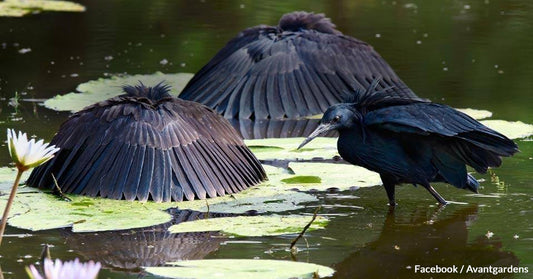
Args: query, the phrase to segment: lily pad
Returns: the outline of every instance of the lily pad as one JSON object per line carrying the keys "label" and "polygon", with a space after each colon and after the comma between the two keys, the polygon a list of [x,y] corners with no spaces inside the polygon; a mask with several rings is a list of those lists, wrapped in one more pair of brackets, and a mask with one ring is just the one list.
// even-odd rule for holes
{"label": "lily pad", "polygon": [[[242,213],[251,210],[255,210],[260,213],[285,211],[298,209],[303,207],[302,203],[317,201],[317,197],[305,193],[290,191],[286,187],[280,186],[279,180],[288,176],[281,169],[264,166],[273,179],[264,183],[260,186],[254,187],[237,194],[205,200],[199,200],[182,202],[164,203],[128,201],[86,197],[75,195],[67,195],[72,199],[71,203],[64,201],[50,194],[34,188],[24,187],[25,191],[20,190],[14,201],[8,222],[12,226],[33,231],[65,227],[72,227],[73,232],[81,232],[115,230],[143,227],[160,224],[170,221],[171,216],[163,210],[170,208],[189,209],[205,212]],[[8,192],[15,177],[16,173],[9,168],[0,168],[0,185]],[[8,195],[2,195],[0,199],[0,208],[4,208]]]}
{"label": "lily pad", "polygon": [[313,176],[309,175],[310,176],[300,175],[295,175],[295,176],[288,178],[282,179],[281,182],[288,184],[314,184],[321,183],[321,178],[317,176]]}
{"label": "lily pad", "polygon": [[179,278],[194,279],[198,278],[207,279],[218,279],[222,278],[243,279],[247,279],[251,278],[258,279],[275,279],[298,278],[319,278],[331,276],[336,272],[328,267],[316,264],[290,261],[256,259],[258,260],[238,259],[209,259],[207,260],[198,260],[174,262],[166,263],[173,266],[163,267],[148,267],[144,269],[149,273],[170,278]]}
{"label": "lily pad", "polygon": [[516,122],[501,120],[485,120],[480,122],[484,124],[484,125],[501,133],[511,139],[515,139],[524,138],[533,135],[533,125],[524,123],[520,121],[514,121]]}
{"label": "lily pad", "polygon": [[379,174],[358,166],[347,164],[335,163],[337,164],[327,163],[305,163],[291,162],[288,167],[293,170],[296,175],[287,179],[280,180],[285,184],[287,180],[301,176],[317,176],[321,178],[320,183],[291,183],[291,186],[301,190],[305,190],[314,189],[322,191],[332,187],[338,188],[341,190],[346,190],[353,186],[361,187],[381,185],[382,183]]}
{"label": "lily pad", "polygon": [[[11,217],[8,221],[9,225],[19,228],[35,231],[66,227],[72,227],[72,232],[85,232],[128,229],[131,228],[144,227],[171,221],[171,216],[167,213],[161,210],[161,205],[154,203],[126,202],[100,198],[90,198],[73,195],[68,197],[73,200],[70,202],[63,201],[52,195],[41,192],[36,193],[18,193],[10,213]],[[0,206],[4,206],[6,200],[2,199],[0,202]]]}
{"label": "lily pad", "polygon": [[164,82],[172,87],[170,93],[177,95],[181,92],[189,80],[192,78],[193,74],[187,73],[166,74],[157,72],[149,75],[118,75],[107,78],[102,78],[86,82],[79,85],[76,89],[77,92],[70,93],[63,95],[58,95],[44,102],[45,107],[58,111],[68,111],[75,112],[80,110],[87,106],[97,102],[105,100],[118,95],[123,94],[122,86],[127,85],[134,85],[139,83],[139,81],[146,85],[151,86]]}
{"label": "lily pad", "polygon": [[491,112],[487,110],[481,110],[469,108],[465,108],[461,109],[455,109],[462,112],[468,115],[473,118],[478,120],[482,119],[489,118],[492,116],[492,112]]}
{"label": "lily pad", "polygon": [[20,17],[32,13],[43,11],[51,11],[74,12],[85,12],[85,6],[73,2],[65,1],[58,1],[36,0],[5,0],[0,3],[0,16],[9,17]]}
{"label": "lily pad", "polygon": [[[248,216],[230,217],[203,219],[189,222],[185,222],[174,225],[168,228],[169,232],[176,233],[194,232],[219,231],[227,235],[257,237],[260,236],[270,236],[288,234],[295,234],[300,233],[307,224],[311,221],[312,217],[308,216],[291,215],[289,216],[271,215],[269,216]],[[320,216],[318,216],[308,229],[310,231],[324,228],[330,220]]]}
{"label": "lily pad", "polygon": [[[0,193],[4,194],[8,194],[10,192],[14,182],[17,171],[15,168],[3,167],[4,168],[0,168]],[[30,172],[24,172],[21,178],[21,181],[25,181],[29,176]],[[20,187],[20,185],[19,184],[18,192],[23,192],[28,191],[28,187]]]}
{"label": "lily pad", "polygon": [[337,155],[338,155],[337,146],[337,138],[333,138],[317,137],[300,150],[296,149],[305,138],[277,138],[261,139],[245,140],[245,143],[259,160],[278,159],[284,159],[288,160],[297,159],[304,159],[323,158],[330,159]]}

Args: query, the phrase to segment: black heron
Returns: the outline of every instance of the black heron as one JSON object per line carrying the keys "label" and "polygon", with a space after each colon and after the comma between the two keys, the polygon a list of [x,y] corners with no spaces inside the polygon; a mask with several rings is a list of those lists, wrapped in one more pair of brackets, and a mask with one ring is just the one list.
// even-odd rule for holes
{"label": "black heron", "polygon": [[329,19],[322,14],[302,12],[292,12],[282,16],[277,27],[262,25],[246,29],[231,40],[195,75],[180,94],[179,98],[201,103],[212,108],[226,118],[257,119],[277,119],[286,118],[293,119],[323,113],[329,106],[342,102],[342,92],[356,89],[352,86],[368,87],[376,77],[382,77],[384,86],[395,86],[391,93],[400,97],[416,98],[415,94],[409,89],[380,55],[368,44],[355,38],[342,34]]}
{"label": "black heron", "polygon": [[51,142],[61,148],[57,155],[50,161],[34,170],[27,181],[28,185],[41,188],[55,189],[54,176],[62,192],[117,199],[135,200],[176,201],[210,198],[240,191],[266,180],[266,175],[260,163],[246,146],[227,120],[201,104],[175,98],[170,95],[168,86],[159,84],[154,87],[147,87],[142,84],[135,86],[124,86],[125,94],[91,105],[73,115],[63,124]]}
{"label": "black heron", "polygon": [[298,147],[300,148],[316,137],[330,130],[337,130],[339,134],[337,146],[340,155],[348,162],[379,173],[391,205],[395,206],[395,185],[402,183],[424,186],[442,205],[447,203],[430,184],[430,182],[445,182],[458,188],[470,190],[477,193],[479,184],[477,180],[467,172],[466,165],[473,167],[478,173],[485,173],[489,167],[501,166],[501,156],[511,156],[518,151],[517,145],[505,136],[485,126],[476,120],[448,106],[418,99],[399,98],[391,95],[386,90],[375,90],[380,80],[376,79],[366,90],[359,90],[354,95],[352,100],[331,106],[324,114],[318,128]]}

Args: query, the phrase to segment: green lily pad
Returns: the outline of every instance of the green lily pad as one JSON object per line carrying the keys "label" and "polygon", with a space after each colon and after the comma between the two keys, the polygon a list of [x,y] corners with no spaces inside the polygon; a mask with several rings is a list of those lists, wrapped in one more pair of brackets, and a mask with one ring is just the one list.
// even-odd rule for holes
{"label": "green lily pad", "polygon": [[[176,233],[194,232],[219,231],[227,235],[257,237],[260,236],[270,236],[286,234],[295,234],[300,233],[303,229],[311,220],[312,216],[289,215],[289,216],[274,215],[268,216],[248,216],[230,217],[203,219],[194,221],[179,223],[168,228],[169,232]],[[329,220],[318,215],[307,231],[322,229],[328,224]]]}
{"label": "green lily pad", "polygon": [[492,116],[492,112],[491,112],[487,110],[481,110],[469,108],[465,108],[461,109],[455,109],[462,112],[468,115],[473,118],[478,120],[482,119],[489,118]]}
{"label": "green lily pad", "polygon": [[[72,227],[73,232],[81,232],[115,230],[143,227],[160,224],[170,221],[171,216],[163,210],[170,208],[189,209],[205,212],[242,213],[251,210],[255,210],[260,213],[273,212],[280,212],[302,208],[304,203],[318,200],[315,196],[304,193],[291,191],[280,185],[279,180],[287,176],[281,169],[264,166],[273,179],[262,184],[239,193],[211,199],[169,203],[141,202],[133,201],[115,200],[100,198],[92,198],[76,195],[67,195],[72,199],[71,203],[64,201],[50,194],[34,188],[21,187],[14,201],[8,222],[12,226],[33,231],[65,227]],[[0,168],[0,184],[8,192],[14,180],[16,173],[9,168]],[[3,194],[0,198],[0,208],[4,207],[8,196]]]}
{"label": "green lily pad", "polygon": [[297,175],[289,178],[282,179],[281,182],[288,184],[314,184],[321,183],[321,178],[317,176],[310,176],[312,175],[306,176],[301,175]]}
{"label": "green lily pad", "polygon": [[[0,168],[0,193],[5,194],[9,194],[13,185],[17,172],[17,168],[2,167],[4,168]],[[32,190],[27,187],[21,187],[20,184],[17,190],[19,192],[31,191]],[[21,181],[25,181],[29,176],[30,172],[24,172],[21,178]]]}
{"label": "green lily pad", "polygon": [[[130,228],[144,227],[171,221],[171,216],[165,212],[161,210],[161,205],[154,203],[126,202],[100,198],[91,198],[74,195],[68,196],[73,200],[70,202],[63,201],[52,195],[41,192],[36,193],[19,193],[16,197],[10,214],[11,218],[8,221],[9,225],[19,228],[35,231],[66,227],[72,227],[72,231],[77,232],[86,232],[129,229]],[[0,202],[0,206],[5,206],[5,201],[3,198]]]}
{"label": "green lily pad", "polygon": [[85,12],[85,6],[73,2],[63,1],[32,0],[5,0],[0,3],[0,16],[9,17],[20,17],[31,13],[43,11],[52,11],[75,12]]}
{"label": "green lily pad", "polygon": [[258,279],[276,279],[299,278],[319,278],[332,276],[335,271],[328,267],[316,264],[290,261],[256,259],[258,260],[238,259],[210,259],[206,260],[198,260],[174,262],[166,263],[173,266],[163,267],[148,267],[144,269],[149,273],[170,278],[176,278],[197,279],[195,278],[210,279],[231,278],[234,279],[247,279],[251,278]]}
{"label": "green lily pad", "polygon": [[381,185],[382,183],[379,174],[373,172],[361,167],[349,164],[342,164],[338,163],[334,164],[330,163],[307,163],[291,162],[288,167],[293,170],[296,175],[287,179],[280,180],[282,183],[292,178],[296,178],[299,176],[309,176],[313,175],[321,178],[320,183],[291,183],[291,187],[295,187],[300,190],[317,189],[315,190],[323,191],[329,188],[334,187],[338,188],[341,190],[346,190],[353,186],[362,187]]}
{"label": "green lily pad", "polygon": [[171,93],[177,95],[181,92],[189,80],[192,78],[193,74],[187,73],[165,74],[158,72],[148,75],[118,75],[107,78],[103,78],[86,82],[81,84],[76,88],[76,92],[63,95],[58,95],[44,102],[45,107],[59,111],[68,111],[75,112],[80,110],[87,106],[97,102],[105,100],[118,95],[123,94],[122,86],[127,85],[137,85],[139,81],[148,86],[152,86],[157,84],[163,82],[171,86]]}
{"label": "green lily pad", "polygon": [[284,159],[288,160],[297,159],[302,159],[323,158],[330,159],[337,155],[338,155],[337,146],[337,138],[333,138],[317,137],[300,150],[296,149],[305,138],[277,138],[261,139],[245,140],[246,144],[258,159],[262,160],[275,159]]}
{"label": "green lily pad", "polygon": [[533,135],[533,125],[524,123],[520,121],[514,121],[516,122],[501,120],[485,120],[480,122],[484,124],[484,125],[501,133],[511,139],[515,139],[524,138]]}

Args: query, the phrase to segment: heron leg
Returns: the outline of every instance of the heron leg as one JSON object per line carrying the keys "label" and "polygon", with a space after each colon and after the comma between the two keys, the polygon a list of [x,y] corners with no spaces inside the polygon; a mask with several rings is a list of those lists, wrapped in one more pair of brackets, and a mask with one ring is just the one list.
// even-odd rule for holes
{"label": "heron leg", "polygon": [[390,178],[386,176],[380,175],[382,181],[388,197],[390,206],[396,206],[397,204],[395,201],[395,180]]}
{"label": "heron leg", "polygon": [[432,186],[428,184],[429,185],[425,185],[425,187],[433,196],[441,205],[446,205],[447,203],[447,202]]}

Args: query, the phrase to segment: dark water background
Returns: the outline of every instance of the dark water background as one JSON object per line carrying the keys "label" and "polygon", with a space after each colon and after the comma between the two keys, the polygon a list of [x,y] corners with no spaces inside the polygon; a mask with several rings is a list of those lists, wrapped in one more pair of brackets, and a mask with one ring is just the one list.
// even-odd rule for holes
{"label": "dark water background", "polygon": [[[88,9],[83,13],[43,13],[20,18],[0,18],[0,130],[11,127],[49,140],[68,115],[43,108],[38,100],[73,91],[78,84],[114,73],[147,74],[155,72],[195,72],[231,38],[244,28],[260,24],[275,25],[282,14],[296,10],[323,12],[345,33],[370,43],[388,62],[403,80],[420,96],[457,107],[468,107],[491,110],[495,119],[518,120],[533,124],[533,0],[430,1],[201,1],[91,0],[82,2]],[[437,185],[439,192],[449,200],[467,203],[450,205],[439,209],[426,191],[406,185],[398,189],[399,207],[392,213],[388,212],[384,190],[376,187],[347,192],[318,194],[323,214],[332,218],[326,230],[311,232],[307,238],[309,249],[301,243],[302,251],[293,259],[331,266],[336,269],[338,278],[412,278],[414,264],[422,265],[527,266],[533,270],[533,142],[517,141],[522,152],[504,162],[503,167],[479,178],[484,178],[482,193],[498,197],[475,197],[446,185]],[[141,249],[148,243],[162,250],[160,262],[185,258],[239,258],[292,259],[279,245],[289,243],[293,236],[226,240],[206,233],[171,235],[164,233],[166,226],[159,226],[146,231],[92,234],[73,234],[64,229],[33,233],[31,237],[5,239],[0,251],[0,264],[6,278],[26,278],[22,268],[37,261],[43,243],[52,243],[51,255],[64,259],[101,260],[106,267],[99,278],[138,278],[138,271],[133,267],[157,262],[149,251]],[[0,150],[0,164],[5,167],[10,161],[6,147]],[[16,91],[23,99],[17,109],[9,104]],[[29,232],[8,227],[7,234]],[[313,212],[317,204],[310,204],[303,212]],[[190,213],[178,213],[177,218],[187,219]],[[32,48],[27,54],[18,53],[22,48]],[[489,240],[485,235],[488,230],[495,233]],[[463,278],[493,277],[470,275]],[[160,63],[164,58],[170,63],[164,65]]]}

